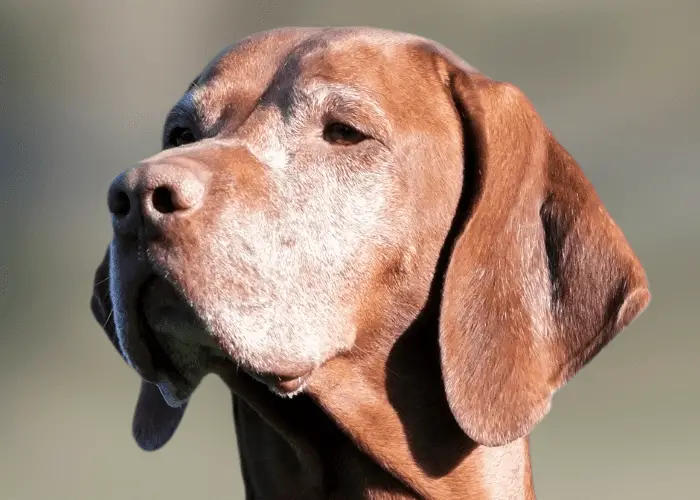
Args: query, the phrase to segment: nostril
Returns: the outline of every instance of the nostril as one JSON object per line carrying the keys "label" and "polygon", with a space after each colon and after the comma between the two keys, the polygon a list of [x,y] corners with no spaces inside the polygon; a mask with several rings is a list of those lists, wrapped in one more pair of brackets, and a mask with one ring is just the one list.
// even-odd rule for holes
{"label": "nostril", "polygon": [[125,192],[120,190],[110,198],[109,208],[112,214],[120,218],[125,217],[129,212],[131,208],[131,203],[129,197]]}
{"label": "nostril", "polygon": [[155,189],[152,194],[152,204],[155,210],[163,214],[169,214],[175,212],[177,209],[174,200],[174,195],[170,188],[162,186]]}

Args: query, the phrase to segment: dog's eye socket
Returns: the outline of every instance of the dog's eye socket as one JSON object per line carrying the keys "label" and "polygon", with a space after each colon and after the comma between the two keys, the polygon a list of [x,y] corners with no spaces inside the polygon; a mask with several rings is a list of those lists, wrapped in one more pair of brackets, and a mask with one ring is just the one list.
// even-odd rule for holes
{"label": "dog's eye socket", "polygon": [[359,143],[368,138],[366,135],[355,128],[349,125],[339,122],[333,122],[325,126],[323,133],[323,137],[325,141],[335,145],[354,145]]}
{"label": "dog's eye socket", "polygon": [[175,127],[169,134],[167,142],[169,146],[177,147],[195,142],[196,139],[193,133],[190,129],[183,127]]}

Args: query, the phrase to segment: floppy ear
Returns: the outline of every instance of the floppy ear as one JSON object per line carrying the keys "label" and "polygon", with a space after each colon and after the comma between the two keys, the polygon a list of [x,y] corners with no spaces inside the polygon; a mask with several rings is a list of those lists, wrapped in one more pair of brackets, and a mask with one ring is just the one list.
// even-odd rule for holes
{"label": "floppy ear", "polygon": [[464,146],[473,148],[476,165],[466,165],[466,169],[478,169],[477,193],[465,226],[455,241],[445,278],[440,316],[440,354],[446,393],[450,408],[464,432],[477,442],[489,446],[503,445],[526,435],[549,410],[553,393],[563,385],[615,336],[645,309],[650,299],[645,272],[618,227],[614,223],[576,162],[551,135],[526,97],[514,87],[456,67],[449,78],[453,97],[475,142]]}
{"label": "floppy ear", "polygon": [[188,403],[184,403],[179,407],[172,407],[167,404],[157,386],[142,380],[139,395],[132,423],[132,433],[138,445],[145,451],[154,451],[159,449],[167,443],[173,435],[180,423]]}
{"label": "floppy ear", "polygon": [[[142,380],[132,425],[132,433],[138,445],[146,451],[153,451],[158,449],[168,442],[179,425],[187,405],[186,403],[176,408],[171,407],[166,403],[157,386]],[[93,290],[91,301],[91,309],[96,319],[100,324],[115,348],[121,355],[112,310],[109,287],[109,249],[95,274]]]}

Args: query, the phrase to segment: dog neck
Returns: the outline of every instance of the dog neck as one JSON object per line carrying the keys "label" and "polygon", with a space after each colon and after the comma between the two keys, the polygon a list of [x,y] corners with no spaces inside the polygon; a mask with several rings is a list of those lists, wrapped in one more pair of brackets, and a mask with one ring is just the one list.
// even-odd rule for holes
{"label": "dog neck", "polygon": [[[528,437],[503,446],[491,448],[478,445],[468,438],[454,420],[445,398],[437,356],[437,346],[428,341],[435,336],[410,328],[391,345],[357,345],[357,350],[331,360],[311,378],[305,395],[286,400],[272,394],[252,380],[239,380],[230,386],[243,400],[236,412],[237,432],[246,487],[255,494],[254,498],[288,498],[289,491],[305,492],[297,498],[328,498],[335,490],[350,498],[395,499],[426,498],[465,498],[479,500],[535,500]],[[259,477],[276,477],[273,483],[254,484]]]}
{"label": "dog neck", "polygon": [[[382,372],[358,361],[357,357],[340,358],[332,363],[340,366],[329,366],[329,373],[322,382],[317,381],[308,388],[314,400],[357,447],[419,497],[439,499],[447,498],[534,500],[534,495],[528,438],[523,438],[504,446],[491,448],[478,445],[468,438],[457,424],[449,410],[439,378],[441,374],[425,369],[425,359],[415,359],[396,353],[400,346],[394,346]],[[419,357],[426,356],[429,351],[410,350]]]}

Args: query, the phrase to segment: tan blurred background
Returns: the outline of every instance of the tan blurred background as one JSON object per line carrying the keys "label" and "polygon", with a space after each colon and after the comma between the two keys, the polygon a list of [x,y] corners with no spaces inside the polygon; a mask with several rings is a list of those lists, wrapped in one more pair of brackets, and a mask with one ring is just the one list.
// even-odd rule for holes
{"label": "tan blurred background", "polygon": [[108,183],[119,171],[158,150],[164,115],[207,61],[225,46],[252,32],[284,25],[371,25],[419,33],[444,43],[491,77],[512,81],[524,89],[561,142],[575,155],[648,270],[654,299],[648,311],[556,396],[553,410],[533,434],[535,484],[540,500],[579,499],[699,499],[700,492],[700,338],[698,331],[700,308],[700,145],[700,2],[696,0],[425,0],[414,4],[400,0],[308,1],[213,0],[0,0],[0,500],[159,499],[242,499],[229,396],[221,381],[209,378],[196,395],[177,435],[164,449],[151,455],[140,451],[129,435],[138,380],[111,348],[88,310],[92,274],[111,236],[105,198]]}

